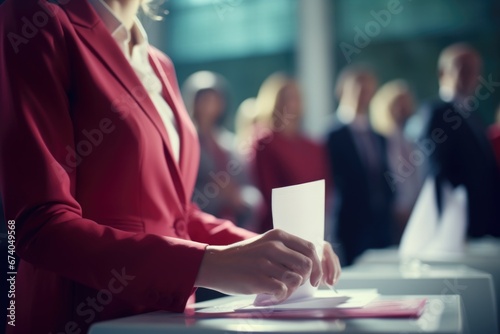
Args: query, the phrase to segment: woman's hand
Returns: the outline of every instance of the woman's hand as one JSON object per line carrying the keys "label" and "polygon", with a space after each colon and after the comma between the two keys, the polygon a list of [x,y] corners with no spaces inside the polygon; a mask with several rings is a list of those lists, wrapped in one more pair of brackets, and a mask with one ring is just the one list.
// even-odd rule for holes
{"label": "woman's hand", "polygon": [[325,245],[324,260],[320,262],[316,253],[314,244],[280,230],[271,230],[264,234],[248,240],[226,246],[208,246],[199,271],[195,286],[204,287],[231,294],[257,294],[264,293],[273,296],[272,303],[278,303],[288,298],[300,285],[309,280],[313,286],[318,286],[321,281],[324,269],[327,276],[327,282],[334,281],[338,276],[340,269],[337,258],[329,246]]}

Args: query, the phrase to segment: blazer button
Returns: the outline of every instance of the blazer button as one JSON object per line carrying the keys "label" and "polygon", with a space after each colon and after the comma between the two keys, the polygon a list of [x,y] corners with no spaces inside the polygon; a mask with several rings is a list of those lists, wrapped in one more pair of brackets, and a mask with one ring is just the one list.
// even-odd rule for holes
{"label": "blazer button", "polygon": [[177,219],[174,223],[174,228],[177,235],[177,236],[182,237],[186,237],[187,235],[187,229],[186,222],[182,219]]}

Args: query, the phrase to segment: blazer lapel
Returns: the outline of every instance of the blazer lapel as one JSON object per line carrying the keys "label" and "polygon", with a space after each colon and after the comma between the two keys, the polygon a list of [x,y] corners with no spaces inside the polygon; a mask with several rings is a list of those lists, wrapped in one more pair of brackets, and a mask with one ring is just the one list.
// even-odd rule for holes
{"label": "blazer lapel", "polygon": [[[179,161],[177,164],[174,160],[173,167],[177,170],[178,175],[182,175],[181,173],[181,169],[185,156],[184,152],[186,140],[184,127],[185,121],[180,115],[181,114],[177,108],[180,102],[176,98],[174,91],[171,86],[168,78],[158,58],[151,52],[149,52],[149,59],[153,69],[158,77],[162,83],[162,94],[170,108],[171,108],[175,118],[178,132],[180,140],[179,157]],[[184,191],[185,187],[183,183],[182,178],[178,178],[182,184],[182,188]],[[190,200],[186,197],[185,191],[183,194],[186,200]],[[171,151],[170,156],[173,160],[173,155]]]}
{"label": "blazer lapel", "polygon": [[[75,0],[61,6],[66,9],[69,18],[74,23],[75,29],[89,49],[93,51],[98,57],[108,68],[118,81],[146,114],[160,134],[165,147],[165,154],[177,189],[180,193],[184,205],[186,197],[183,183],[179,167],[174,158],[169,138],[160,116],[150,98],[148,93],[139,79],[123,53],[116,44],[116,42],[86,0]],[[170,106],[174,106],[169,94],[164,94]],[[173,107],[177,121],[179,130],[181,130],[181,123]],[[181,146],[184,141],[182,135],[182,131],[180,131]],[[164,89],[166,84],[168,84],[168,80],[162,80]]]}
{"label": "blazer lapel", "polygon": [[[188,148],[186,145],[194,140],[198,140],[196,136],[196,131],[192,125],[191,119],[187,112],[181,107],[185,104],[179,97],[171,83],[171,82],[160,61],[157,56],[155,56],[154,52],[150,52],[150,57],[154,70],[163,83],[163,95],[167,102],[171,107],[177,122],[181,145],[180,150],[179,164],[181,172],[187,170],[187,156],[186,156]],[[195,138],[191,137],[194,133]],[[174,73],[169,75],[175,75]]]}
{"label": "blazer lapel", "polygon": [[171,86],[168,78],[158,58],[150,51],[149,56],[150,62],[155,73],[162,83],[162,94],[168,104],[172,110],[177,124],[177,128],[179,135],[180,140],[179,161],[179,166],[183,160],[184,156],[183,151],[185,140],[184,128],[183,127],[184,122],[180,117],[179,112],[177,108],[179,101],[175,100],[174,92]]}

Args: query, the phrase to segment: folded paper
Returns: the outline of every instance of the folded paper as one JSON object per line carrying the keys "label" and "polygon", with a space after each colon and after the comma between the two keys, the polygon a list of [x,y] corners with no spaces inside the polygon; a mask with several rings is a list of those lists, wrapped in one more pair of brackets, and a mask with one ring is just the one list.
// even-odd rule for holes
{"label": "folded paper", "polygon": [[440,258],[444,256],[454,256],[462,254],[464,250],[467,226],[467,192],[463,186],[454,188],[449,184],[444,183],[441,189],[442,209],[441,216],[438,212],[435,180],[429,177],[425,182],[415,205],[402,237],[399,249],[399,254],[402,259]]}

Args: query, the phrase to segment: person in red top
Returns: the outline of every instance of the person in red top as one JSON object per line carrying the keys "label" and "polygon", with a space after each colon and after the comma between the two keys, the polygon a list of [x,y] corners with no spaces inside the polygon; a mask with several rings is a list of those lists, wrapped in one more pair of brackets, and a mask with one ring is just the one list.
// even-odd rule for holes
{"label": "person in red top", "polygon": [[307,138],[301,133],[302,103],[299,88],[295,81],[287,79],[277,93],[271,121],[271,131],[261,136],[257,141],[254,148],[254,173],[257,186],[262,193],[265,202],[261,213],[260,227],[259,231],[264,232],[272,228],[271,193],[273,188],[288,186],[323,179],[328,179],[328,163],[325,149],[320,145]]}
{"label": "person in red top", "polygon": [[308,280],[316,286],[322,280],[331,285],[337,280],[340,270],[337,258],[327,243],[324,248],[323,262],[319,263],[313,244],[279,230],[260,235],[238,228],[231,223],[202,212],[191,202],[199,161],[199,147],[195,131],[181,98],[173,65],[168,57],[149,45],[136,15],[143,0],[6,0],[0,11],[0,187],[10,236],[15,238],[16,251],[21,259],[17,271],[8,278],[15,279],[14,315],[9,312],[7,333],[84,333],[93,322],[157,310],[182,312],[197,287],[211,288],[222,292],[246,294],[267,293],[274,297],[273,303],[283,301],[300,285]]}
{"label": "person in red top", "polygon": [[250,184],[246,163],[236,148],[235,135],[224,127],[223,122],[227,112],[229,91],[226,79],[219,74],[207,71],[200,71],[194,73],[187,78],[183,85],[183,97],[197,131],[200,145],[200,161],[193,200],[203,211],[232,221],[241,227],[251,227],[254,219],[254,212],[260,201],[260,194],[256,188]]}

